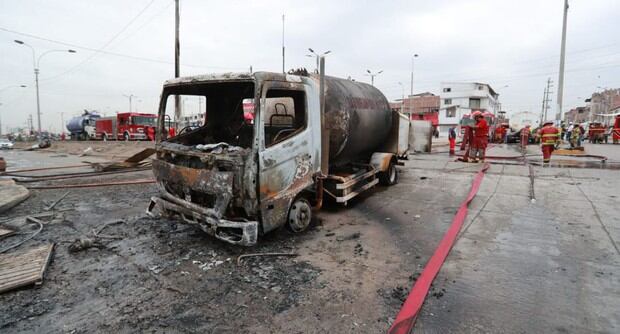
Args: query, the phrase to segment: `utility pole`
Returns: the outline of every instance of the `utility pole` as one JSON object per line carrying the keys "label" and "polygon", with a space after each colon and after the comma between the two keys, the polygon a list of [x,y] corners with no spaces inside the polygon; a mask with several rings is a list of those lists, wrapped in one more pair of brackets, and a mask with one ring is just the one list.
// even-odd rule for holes
{"label": "utility pole", "polygon": [[285,16],[283,13],[282,18],[282,73],[286,73],[285,70],[285,47],[284,42],[285,24]]}
{"label": "utility pole", "polygon": [[33,124],[33,119],[32,114],[29,114],[28,120],[28,124],[30,135],[32,135],[34,131]]}
{"label": "utility pole", "polygon": [[557,104],[556,117],[555,118],[557,123],[559,123],[562,117],[563,88],[564,75],[565,57],[566,32],[567,24],[567,14],[569,6],[568,4],[568,0],[565,0],[564,3],[563,25],[562,32],[561,51],[559,72],[558,87]]}
{"label": "utility pole", "polygon": [[539,126],[543,126],[542,125],[544,121],[545,105],[547,98],[547,87],[545,87],[542,102],[542,104],[540,118]]}
{"label": "utility pole", "polygon": [[64,134],[65,130],[64,116],[64,112],[60,112],[61,116],[61,134]]}
{"label": "utility pole", "polygon": [[[180,77],[180,40],[179,36],[180,16],[180,7],[179,0],[175,0],[175,78]],[[177,123],[181,118],[182,113],[181,102],[179,95],[177,94],[175,97],[175,128]]]}
{"label": "utility pole", "polygon": [[550,107],[551,98],[550,97],[553,92],[552,93],[550,89],[554,86],[552,85],[553,81],[549,78],[548,77],[547,84],[545,91],[545,96],[543,101],[544,105],[543,113],[543,117],[542,121],[546,121],[547,119],[547,112]]}
{"label": "utility pole", "polygon": [[419,57],[418,56],[418,54],[414,54],[412,58],[411,71],[411,75],[410,90],[410,94],[412,97],[413,93],[413,89],[414,73],[414,64],[415,58]]}

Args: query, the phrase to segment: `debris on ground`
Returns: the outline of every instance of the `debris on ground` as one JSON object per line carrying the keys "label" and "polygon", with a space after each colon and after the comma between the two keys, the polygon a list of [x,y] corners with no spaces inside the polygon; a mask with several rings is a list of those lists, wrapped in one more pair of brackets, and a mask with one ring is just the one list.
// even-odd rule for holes
{"label": "debris on ground", "polygon": [[41,284],[45,273],[53,253],[54,243],[32,247],[15,255],[15,252],[7,254],[0,254],[0,281],[0,293],[15,289],[21,287],[36,284]]}
{"label": "debris on ground", "polygon": [[90,238],[84,237],[76,239],[68,246],[68,248],[69,252],[74,253],[78,252],[95,247],[96,248],[104,248],[105,246],[98,241]]}
{"label": "debris on ground", "polygon": [[66,192],[58,198],[59,199],[55,201],[50,205],[44,210],[49,211],[51,210],[66,197],[69,193],[70,192]]}
{"label": "debris on ground", "polygon": [[31,217],[27,216],[29,217],[26,217],[26,222],[30,221],[37,224],[38,228],[35,232],[31,233],[28,237],[24,238],[20,241],[9,246],[3,247],[5,248],[0,249],[0,254],[4,253],[21,245],[27,241],[33,238],[38,234],[40,233],[43,228],[43,222],[35,218]]}
{"label": "debris on ground", "polygon": [[147,148],[129,157],[122,161],[118,161],[99,163],[88,163],[98,172],[112,171],[130,168],[147,167],[150,165],[150,161],[144,161],[148,158],[155,153],[155,149],[151,148]]}
{"label": "debris on ground", "polygon": [[90,147],[86,148],[79,156],[81,157],[84,156],[91,155],[93,151],[92,147]]}
{"label": "debris on ground", "polygon": [[360,232],[356,232],[345,236],[339,236],[335,239],[338,241],[342,241],[358,239],[360,238],[361,234]]}
{"label": "debris on ground", "polygon": [[21,185],[17,185],[14,180],[0,180],[0,214],[12,208],[22,202],[28,198],[30,194],[29,190],[25,187]]}
{"label": "debris on ground", "polygon": [[13,229],[8,228],[0,226],[0,239],[7,237],[15,233],[16,231]]}
{"label": "debris on ground", "polygon": [[81,237],[74,240],[68,247],[69,252],[74,253],[78,252],[92,248],[96,248],[101,249],[106,247],[102,240],[107,239],[117,240],[122,239],[122,237],[110,235],[104,235],[100,233],[109,226],[118,224],[125,223],[125,220],[121,219],[117,219],[104,223],[98,230],[92,229],[92,236],[88,237]]}
{"label": "debris on ground", "polygon": [[237,259],[237,265],[240,265],[243,258],[252,257],[276,256],[280,256],[295,257],[299,255],[296,253],[288,253],[274,252],[272,253],[256,253],[240,255]]}

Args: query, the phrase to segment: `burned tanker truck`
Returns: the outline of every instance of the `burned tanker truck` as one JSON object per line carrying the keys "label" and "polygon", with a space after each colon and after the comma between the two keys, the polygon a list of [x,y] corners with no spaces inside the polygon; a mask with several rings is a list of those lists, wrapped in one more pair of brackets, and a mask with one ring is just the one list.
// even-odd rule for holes
{"label": "burned tanker truck", "polygon": [[[357,195],[379,183],[388,186],[398,182],[398,157],[408,154],[409,119],[390,109],[387,99],[379,90],[367,84],[339,78],[302,73],[298,75],[262,72],[250,73],[196,76],[169,80],[164,84],[159,112],[156,151],[153,169],[161,195],[152,198],[147,211],[151,215],[179,216],[185,222],[199,225],[207,233],[227,242],[240,245],[254,245],[259,237],[285,224],[292,232],[303,232],[310,223],[313,211],[320,208],[325,197],[344,205]],[[205,114],[203,126],[180,129],[175,137],[165,138],[165,121],[174,115],[175,105],[184,107],[184,113],[197,110]]]}

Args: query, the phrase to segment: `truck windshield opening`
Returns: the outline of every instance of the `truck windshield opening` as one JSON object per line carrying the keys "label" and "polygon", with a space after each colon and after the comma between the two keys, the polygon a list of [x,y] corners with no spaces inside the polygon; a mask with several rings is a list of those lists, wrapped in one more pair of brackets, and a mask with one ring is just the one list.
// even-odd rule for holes
{"label": "truck windshield opening", "polygon": [[[254,82],[220,82],[218,83],[192,84],[165,88],[162,100],[162,106],[159,117],[163,119],[161,123],[164,127],[168,127],[168,120],[177,119],[176,128],[176,136],[167,141],[190,146],[223,143],[233,146],[245,148],[251,147],[254,136]],[[181,108],[180,117],[175,118],[175,112],[177,104]]]}
{"label": "truck windshield opening", "polygon": [[157,118],[155,117],[135,116],[133,116],[132,119],[132,124],[136,125],[155,126]]}

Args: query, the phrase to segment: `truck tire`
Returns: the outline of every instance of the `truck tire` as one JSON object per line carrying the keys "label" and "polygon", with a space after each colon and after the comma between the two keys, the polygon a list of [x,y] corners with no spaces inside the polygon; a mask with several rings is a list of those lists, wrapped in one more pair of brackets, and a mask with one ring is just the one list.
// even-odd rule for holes
{"label": "truck tire", "polygon": [[123,137],[125,141],[129,141],[130,137],[128,133],[126,131],[123,136]]}
{"label": "truck tire", "polygon": [[398,171],[394,162],[395,161],[391,161],[389,164],[388,169],[384,172],[380,172],[379,175],[379,181],[382,185],[387,186],[389,186],[394,185],[398,183]]}
{"label": "truck tire", "polygon": [[287,218],[287,226],[289,230],[295,233],[300,233],[307,229],[310,224],[312,217],[312,208],[308,200],[302,197],[298,197],[298,198],[294,200],[289,209],[289,212]]}

